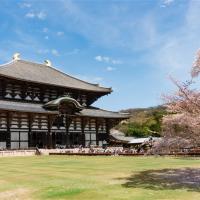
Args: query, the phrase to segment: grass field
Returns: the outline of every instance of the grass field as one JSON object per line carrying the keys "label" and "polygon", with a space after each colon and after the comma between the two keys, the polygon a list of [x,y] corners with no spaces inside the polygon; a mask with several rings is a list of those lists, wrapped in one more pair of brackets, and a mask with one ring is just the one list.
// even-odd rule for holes
{"label": "grass field", "polygon": [[123,200],[127,199],[136,200],[200,200],[200,159],[187,158],[151,157],[94,157],[62,156],[40,156],[36,157],[22,157],[0,158],[0,200],[8,199],[10,200],[21,199],[59,199],[82,200],[104,200],[108,199],[119,200]]}

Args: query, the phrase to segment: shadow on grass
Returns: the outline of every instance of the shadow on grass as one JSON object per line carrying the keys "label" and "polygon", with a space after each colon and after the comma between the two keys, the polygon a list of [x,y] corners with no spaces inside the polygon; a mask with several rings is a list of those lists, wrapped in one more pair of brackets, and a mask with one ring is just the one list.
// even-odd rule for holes
{"label": "shadow on grass", "polygon": [[173,189],[171,190],[178,189],[185,189],[189,191],[195,191],[200,192],[200,169],[190,168],[186,168],[182,169],[171,169],[153,170],[149,170],[140,172],[127,178],[125,183],[123,185],[124,187],[131,188],[140,188],[156,190],[164,190]]}

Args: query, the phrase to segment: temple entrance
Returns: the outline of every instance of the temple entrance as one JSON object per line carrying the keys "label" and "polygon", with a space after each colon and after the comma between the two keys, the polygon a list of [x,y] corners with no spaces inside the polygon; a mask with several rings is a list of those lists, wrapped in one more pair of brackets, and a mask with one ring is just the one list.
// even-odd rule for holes
{"label": "temple entrance", "polygon": [[47,146],[47,133],[45,132],[32,132],[31,134],[32,142],[31,146],[34,147],[42,148],[46,148]]}
{"label": "temple entrance", "polygon": [[67,139],[66,134],[65,132],[53,132],[52,135],[52,144],[53,148],[59,148],[63,149],[61,148],[66,148],[67,143]]}
{"label": "temple entrance", "polygon": [[70,133],[69,138],[70,136],[69,140],[70,138],[70,145],[73,146],[80,146],[80,145],[84,146],[85,144],[85,135],[81,133]]}

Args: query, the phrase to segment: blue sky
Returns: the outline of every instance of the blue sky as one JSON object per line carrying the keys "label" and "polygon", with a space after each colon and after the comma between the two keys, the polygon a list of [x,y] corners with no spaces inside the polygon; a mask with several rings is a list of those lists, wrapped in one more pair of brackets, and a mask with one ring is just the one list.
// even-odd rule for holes
{"label": "blue sky", "polygon": [[93,83],[99,83],[104,86],[113,88],[114,92],[110,95],[104,97],[95,103],[96,106],[111,110],[118,110],[127,108],[155,106],[162,103],[161,94],[170,92],[174,90],[173,84],[167,79],[170,74],[180,80],[186,79],[189,75],[190,68],[195,56],[195,52],[200,48],[200,0],[128,0],[109,1],[107,0],[82,0],[77,1],[47,0],[41,1],[37,0],[31,1],[0,0],[0,63],[4,63],[11,60],[13,53],[20,52],[22,59],[41,62],[49,58],[55,67],[69,74]]}

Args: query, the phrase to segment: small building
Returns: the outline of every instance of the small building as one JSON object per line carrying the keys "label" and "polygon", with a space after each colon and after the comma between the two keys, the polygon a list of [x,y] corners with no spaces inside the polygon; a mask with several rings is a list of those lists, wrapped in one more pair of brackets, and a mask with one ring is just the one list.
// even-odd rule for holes
{"label": "small building", "polygon": [[119,132],[121,131],[115,129],[111,129],[110,132],[110,144],[114,146],[118,146],[131,147],[140,147],[152,144],[155,142],[159,141],[162,138],[158,137],[151,137],[139,138],[127,136],[122,132]]}
{"label": "small building", "polygon": [[127,135],[126,137],[124,133],[120,131],[115,129],[111,129],[110,132],[109,139],[110,137],[109,141],[110,139],[110,144],[113,146],[120,146],[129,147],[130,145],[130,141],[136,138],[128,136]]}
{"label": "small building", "polygon": [[44,64],[40,64],[33,62],[21,60],[19,54],[15,54],[12,61],[0,66],[0,148],[13,149],[24,149],[37,147],[42,148],[70,147],[76,145],[88,146],[93,145],[101,146],[109,141],[109,130],[122,120],[128,118],[127,114],[109,111],[91,106],[96,100],[112,92],[111,88],[100,87],[98,84],[92,84],[78,79],[62,72],[56,69],[52,66],[50,61],[46,60]]}

